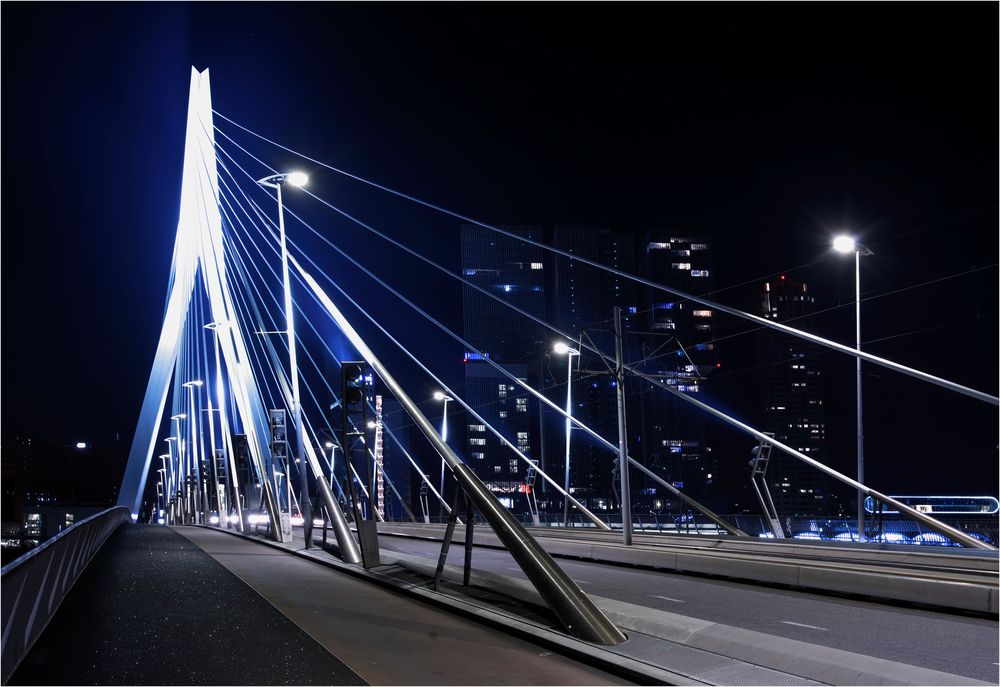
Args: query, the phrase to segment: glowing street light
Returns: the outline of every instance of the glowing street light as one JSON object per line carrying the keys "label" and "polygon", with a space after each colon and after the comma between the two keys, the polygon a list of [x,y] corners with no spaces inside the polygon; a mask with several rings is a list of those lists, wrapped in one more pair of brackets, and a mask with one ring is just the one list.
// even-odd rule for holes
{"label": "glowing street light", "polygon": [[161,509],[165,508],[165,499],[169,486],[167,481],[168,479],[166,467],[157,470],[158,473],[162,473],[160,477],[160,481],[158,483],[158,502],[157,507]]}
{"label": "glowing street light", "polygon": [[173,440],[177,442],[178,477],[177,482],[178,491],[180,489],[183,478],[187,475],[186,465],[184,459],[184,443],[182,437],[183,435],[181,431],[180,421],[187,418],[187,413],[179,413],[171,416],[171,420],[175,422],[175,436],[169,437],[167,441]]}
{"label": "glowing street light", "polygon": [[[302,422],[293,309],[288,266],[288,256],[282,197],[282,189],[286,183],[296,187],[303,187],[308,181],[307,175],[297,171],[284,174],[276,174],[260,179],[257,183],[262,186],[275,189],[277,199],[284,299],[284,306],[289,354],[289,374],[292,384],[292,397],[291,410],[295,426],[296,440],[295,462],[303,464],[300,470],[300,510],[306,522],[311,521],[310,502],[308,491],[308,478],[303,459],[303,426]],[[311,545],[311,533],[306,530],[305,543],[308,549]],[[291,516],[291,503],[288,508]],[[290,477],[288,483],[290,488]]]}
{"label": "glowing street light", "polygon": [[[861,352],[861,315],[860,304],[861,300],[860,273],[860,257],[873,255],[872,251],[859,243],[850,235],[843,234],[835,237],[832,245],[834,250],[842,254],[849,254],[853,252],[855,257],[855,296],[856,306],[855,310],[856,328],[856,350]],[[862,364],[861,357],[856,357],[857,463],[857,482],[864,484],[864,460],[862,406]],[[864,495],[860,489],[857,495],[857,515],[858,541],[864,541]]]}
{"label": "glowing street light", "polygon": [[855,252],[856,242],[854,238],[848,235],[839,235],[833,239],[833,249],[838,252],[846,254]]}
{"label": "glowing street light", "polygon": [[[201,380],[189,380],[180,386],[187,388],[189,392],[189,411],[191,435],[191,449],[190,466],[195,475],[196,491],[202,492],[201,483],[200,466],[198,454],[197,429],[197,414],[195,410],[194,395],[194,389],[202,386],[204,382]],[[196,524],[198,521],[198,512],[197,508],[193,508]],[[197,492],[194,496],[196,504],[199,494]],[[202,510],[208,510],[207,507]]]}
{"label": "glowing street light", "polygon": [[[236,511],[236,521],[242,530],[243,525],[242,506],[240,501],[239,486],[235,461],[227,436],[228,420],[226,416],[226,409],[224,385],[220,356],[220,332],[231,326],[231,321],[214,321],[204,326],[215,333],[214,341],[216,376],[216,402],[218,406],[222,449],[224,457],[223,461],[225,478],[227,489],[221,492],[223,502],[228,513],[230,499],[228,490],[232,490],[232,501]],[[232,524],[232,519],[228,519],[227,523]],[[213,457],[215,452],[213,444]]]}
{"label": "glowing street light", "polygon": [[565,424],[565,447],[564,506],[564,528],[569,526],[568,516],[570,481],[570,457],[571,429],[572,423],[569,417],[572,413],[571,395],[572,363],[573,356],[580,356],[579,350],[572,348],[563,342],[558,342],[553,347],[553,353],[568,356],[567,377],[566,417]]}
{"label": "glowing street light", "polygon": [[[455,400],[440,390],[433,393],[434,400],[443,401],[444,405],[442,420],[441,436],[443,441],[447,444],[447,408],[448,402]],[[444,491],[445,463],[444,458],[442,457],[439,486],[439,493],[443,495]],[[443,504],[441,508],[443,516]]]}
{"label": "glowing street light", "polygon": [[329,449],[330,455],[328,463],[330,471],[330,484],[331,490],[334,485],[334,465],[335,451],[337,446],[334,442],[327,441],[324,445],[325,448]]}

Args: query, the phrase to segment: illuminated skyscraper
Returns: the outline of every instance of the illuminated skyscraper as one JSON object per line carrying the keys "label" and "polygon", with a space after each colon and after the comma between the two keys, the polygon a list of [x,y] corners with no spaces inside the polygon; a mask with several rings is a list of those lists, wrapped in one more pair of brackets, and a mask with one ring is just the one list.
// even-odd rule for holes
{"label": "illuminated skyscraper", "polygon": [[[538,247],[476,227],[462,227],[462,265],[465,278],[573,336],[568,344],[582,351],[573,375],[573,414],[608,440],[617,443],[617,388],[605,361],[587,350],[590,345],[614,355],[612,310],[616,305],[622,309],[624,359],[690,394],[700,393],[715,364],[711,312],[645,287],[632,280],[564,256],[545,255]],[[700,500],[712,497],[714,461],[705,441],[705,420],[697,412],[644,381],[631,377],[625,381],[629,454]],[[520,235],[543,240],[568,253],[694,293],[707,292],[712,282],[711,255],[707,241],[659,234],[643,234],[583,226],[557,226],[546,231],[538,227],[511,228]],[[565,406],[567,358],[550,352],[559,337],[468,286],[464,290],[465,337],[481,351],[535,388],[544,387],[550,400],[559,407]],[[498,371],[471,352],[466,357],[466,393],[471,403],[487,409],[483,416],[500,422],[507,439],[519,445],[560,483],[564,474],[565,422],[560,414],[539,404]],[[574,496],[592,510],[617,510],[617,481],[612,470],[616,455],[575,429],[571,438],[571,486]],[[482,479],[500,493],[516,489],[525,469],[511,452],[470,419],[468,457]],[[633,500],[639,509],[661,511],[679,510],[681,505],[653,480],[633,471]],[[540,482],[539,506],[559,511],[563,498]]]}
{"label": "illuminated skyscraper", "polygon": [[[465,357],[465,399],[492,425],[531,459],[537,460],[540,449],[537,420],[537,400],[483,358],[487,358],[537,389],[546,342],[529,319],[482,293],[488,292],[526,312],[541,318],[545,317],[544,256],[540,248],[477,226],[465,225],[461,229],[463,276],[482,290],[463,286],[464,336],[478,351],[467,351]],[[524,508],[524,497],[518,492],[528,466],[483,425],[467,416],[467,459],[479,478],[509,507],[519,510]],[[539,227],[502,227],[513,233],[537,240],[542,238]]]}
{"label": "illuminated skyscraper", "polygon": [[[776,438],[816,460],[826,462],[826,418],[821,348],[813,344],[769,329],[762,337],[762,358],[767,366],[761,368],[762,403],[764,407],[764,430],[774,432]],[[780,516],[832,514],[835,508],[832,480],[817,470],[775,449],[772,453],[767,475],[767,482]],[[793,326],[808,329],[808,320],[799,319],[815,311],[815,301],[805,284],[782,275],[763,284],[761,292],[761,314],[767,318],[779,321],[796,320]]]}
{"label": "illuminated skyscraper", "polygon": [[[639,413],[634,415],[641,424],[635,428],[642,433],[641,453],[645,464],[663,478],[709,507],[721,508],[715,481],[717,461],[706,441],[706,418],[704,413],[656,388],[638,396]],[[646,294],[648,332],[644,340],[642,359],[649,358],[644,369],[684,393],[696,396],[704,391],[706,380],[719,364],[713,334],[714,312],[710,309],[649,287]],[[708,240],[661,232],[650,232],[644,247],[644,274],[653,281],[696,295],[710,292],[714,279],[711,250]],[[653,480],[640,475],[641,486],[633,491],[644,495],[643,505],[655,510],[677,510],[682,505]],[[646,391],[652,385],[643,382]]]}

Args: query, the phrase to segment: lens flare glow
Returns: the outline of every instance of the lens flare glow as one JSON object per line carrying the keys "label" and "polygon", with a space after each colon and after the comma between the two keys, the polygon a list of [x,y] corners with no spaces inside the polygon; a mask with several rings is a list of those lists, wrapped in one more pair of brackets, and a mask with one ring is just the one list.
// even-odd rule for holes
{"label": "lens flare glow", "polygon": [[852,237],[845,235],[840,235],[835,238],[833,242],[833,247],[837,252],[844,253],[850,253],[855,251],[856,243]]}

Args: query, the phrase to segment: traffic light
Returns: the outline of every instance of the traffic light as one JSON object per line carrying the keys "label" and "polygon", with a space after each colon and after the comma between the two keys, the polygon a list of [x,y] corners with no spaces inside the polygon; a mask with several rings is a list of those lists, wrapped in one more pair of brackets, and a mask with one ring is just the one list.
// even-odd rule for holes
{"label": "traffic light", "polygon": [[273,460],[283,460],[287,459],[288,453],[286,415],[285,409],[271,409],[269,412],[269,417],[271,433],[271,442],[270,447]]}
{"label": "traffic light", "polygon": [[367,367],[364,362],[356,361],[344,361],[341,366],[342,380],[342,401],[348,413],[362,408],[365,398],[365,387]]}

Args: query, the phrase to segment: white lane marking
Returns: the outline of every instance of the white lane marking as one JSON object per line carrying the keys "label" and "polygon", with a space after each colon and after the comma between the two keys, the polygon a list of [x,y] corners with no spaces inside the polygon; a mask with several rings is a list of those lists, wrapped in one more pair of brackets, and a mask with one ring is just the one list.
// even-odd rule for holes
{"label": "white lane marking", "polygon": [[823,631],[828,631],[828,629],[816,626],[805,624],[789,621],[779,621],[785,624],[800,627]]}
{"label": "white lane marking", "polygon": [[680,603],[686,603],[686,601],[665,596],[657,595],[650,595],[654,598],[657,598],[669,601]]}
{"label": "white lane marking", "polygon": [[577,583],[582,584],[591,584],[591,582],[590,581],[582,580],[576,580]]}

